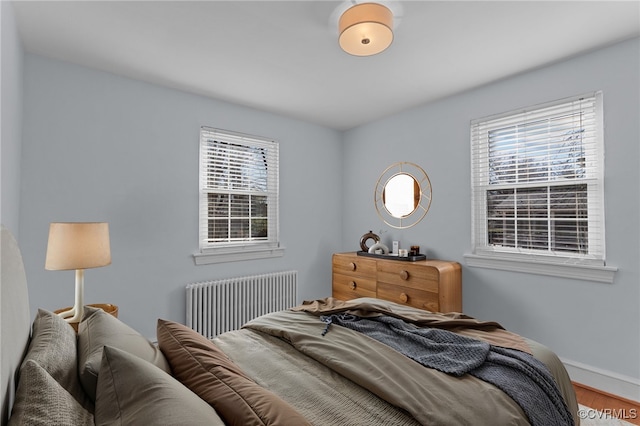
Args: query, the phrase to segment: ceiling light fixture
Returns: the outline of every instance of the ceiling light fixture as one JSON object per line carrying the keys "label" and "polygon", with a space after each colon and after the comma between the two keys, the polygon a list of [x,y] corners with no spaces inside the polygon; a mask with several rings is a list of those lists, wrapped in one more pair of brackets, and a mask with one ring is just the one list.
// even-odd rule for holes
{"label": "ceiling light fixture", "polygon": [[391,43],[393,39],[393,14],[390,9],[380,4],[374,3],[362,3],[354,6],[345,11],[341,16],[339,20],[339,44],[344,51],[352,55],[359,56],[368,56],[377,54],[385,50]]}

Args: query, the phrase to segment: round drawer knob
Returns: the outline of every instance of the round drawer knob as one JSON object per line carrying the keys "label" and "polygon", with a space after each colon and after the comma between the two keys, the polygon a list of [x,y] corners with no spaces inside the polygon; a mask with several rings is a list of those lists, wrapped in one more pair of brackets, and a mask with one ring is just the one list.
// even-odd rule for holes
{"label": "round drawer knob", "polygon": [[410,279],[409,278],[409,272],[405,270],[401,270],[403,271],[400,271],[400,275],[401,279],[406,280]]}
{"label": "round drawer knob", "polygon": [[352,281],[349,284],[349,286],[351,290],[355,290],[357,286],[356,282]]}
{"label": "round drawer knob", "polygon": [[356,265],[354,262],[350,262],[348,266],[351,271],[355,271],[357,266]]}
{"label": "round drawer knob", "polygon": [[407,302],[409,298],[407,294],[405,293],[401,293],[400,296],[400,300],[402,303],[406,303]]}

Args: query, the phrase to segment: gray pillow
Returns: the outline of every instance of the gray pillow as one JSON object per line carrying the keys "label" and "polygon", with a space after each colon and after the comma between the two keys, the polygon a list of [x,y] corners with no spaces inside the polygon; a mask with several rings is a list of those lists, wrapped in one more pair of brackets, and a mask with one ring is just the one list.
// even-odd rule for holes
{"label": "gray pillow", "polygon": [[130,327],[116,318],[100,309],[89,310],[80,323],[78,330],[78,370],[81,384],[85,391],[94,402],[95,402],[97,381],[101,363],[103,347],[108,346],[123,350],[153,364],[168,373],[171,373],[170,367],[162,352],[146,338]]}
{"label": "gray pillow", "polygon": [[35,360],[29,359],[23,363],[16,393],[16,399],[8,426],[21,425],[94,425],[94,419],[93,414],[84,408],[43,368]]}
{"label": "gray pillow", "polygon": [[103,349],[101,368],[98,376],[95,419],[95,425],[121,424],[126,425],[146,424],[179,425],[225,425],[212,407],[171,376],[147,362],[126,352],[108,346]]}
{"label": "gray pillow", "polygon": [[33,323],[32,337],[23,365],[30,360],[37,362],[43,369],[65,389],[82,405],[91,410],[93,409],[91,400],[86,395],[79,381],[77,366],[77,337],[75,331],[64,319],[53,313],[43,309],[39,309]]}

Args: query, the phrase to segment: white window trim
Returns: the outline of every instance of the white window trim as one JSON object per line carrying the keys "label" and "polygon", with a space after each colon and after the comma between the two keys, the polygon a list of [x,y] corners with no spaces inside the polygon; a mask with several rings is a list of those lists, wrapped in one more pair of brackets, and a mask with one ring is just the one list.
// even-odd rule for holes
{"label": "white window trim", "polygon": [[[212,264],[228,262],[260,259],[282,257],[285,251],[285,247],[281,245],[279,238],[279,206],[275,205],[275,211],[276,221],[275,228],[271,230],[275,233],[275,241],[268,241],[228,243],[224,243],[217,247],[202,247],[202,229],[199,230],[199,239],[200,251],[192,254],[196,265]],[[272,142],[272,141],[264,138],[240,133],[203,126],[201,130],[214,132],[218,132],[234,137],[243,138],[245,137],[258,142],[261,140]],[[200,167],[199,174],[200,185],[199,194],[199,216],[202,209],[202,203],[205,202],[202,195],[202,170]],[[276,195],[276,200],[279,204],[279,176],[275,175]],[[276,167],[279,171],[279,158],[276,158]],[[202,168],[202,154],[200,154],[199,164]],[[202,150],[202,137],[200,134],[200,150]]]}
{"label": "white window trim", "polygon": [[[586,257],[575,257],[563,255],[542,255],[519,249],[503,249],[497,250],[487,247],[483,247],[478,241],[486,240],[486,235],[479,235],[476,226],[477,214],[474,209],[478,200],[473,197],[483,199],[484,194],[474,194],[473,184],[474,173],[472,169],[472,243],[473,253],[464,254],[465,261],[468,266],[542,275],[607,283],[613,283],[617,267],[605,265],[605,259],[590,259]],[[599,169],[600,177],[600,182],[603,182],[604,170],[603,122],[601,92],[596,92],[595,96],[600,97],[599,106],[600,122],[598,140],[601,156],[595,160],[601,162]],[[602,199],[599,207],[602,220],[602,250],[604,250],[604,201]],[[595,95],[591,94],[571,98],[576,99],[582,97]],[[473,122],[491,119],[491,116],[485,119],[475,120]],[[471,162],[475,161],[472,154]],[[506,116],[512,113],[500,114]],[[486,206],[486,200],[482,203]]]}
{"label": "white window trim", "polygon": [[523,257],[515,258],[503,254],[490,256],[485,254],[464,254],[465,261],[468,266],[542,275],[607,283],[611,284],[614,281],[615,273],[619,268],[613,266],[564,263],[553,262],[530,258],[526,261]]}
{"label": "white window trim", "polygon": [[280,257],[284,256],[285,247],[279,245],[273,246],[264,245],[259,247],[258,245],[250,246],[244,246],[239,247],[227,247],[203,249],[200,253],[193,253],[194,259],[196,265],[221,263],[228,262]]}

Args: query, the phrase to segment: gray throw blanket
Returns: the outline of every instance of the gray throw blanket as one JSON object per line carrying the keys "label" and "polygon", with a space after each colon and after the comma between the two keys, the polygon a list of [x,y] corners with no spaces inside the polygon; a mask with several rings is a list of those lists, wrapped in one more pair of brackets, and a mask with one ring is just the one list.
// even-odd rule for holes
{"label": "gray throw blanket", "polygon": [[349,314],[334,314],[320,318],[328,324],[323,334],[327,333],[331,324],[337,324],[365,334],[374,339],[389,346],[424,366],[456,376],[468,373],[499,388],[520,405],[533,426],[574,425],[573,419],[553,379],[546,366],[529,354],[516,350],[498,347],[445,330],[430,328],[421,328],[390,316],[362,318]]}

